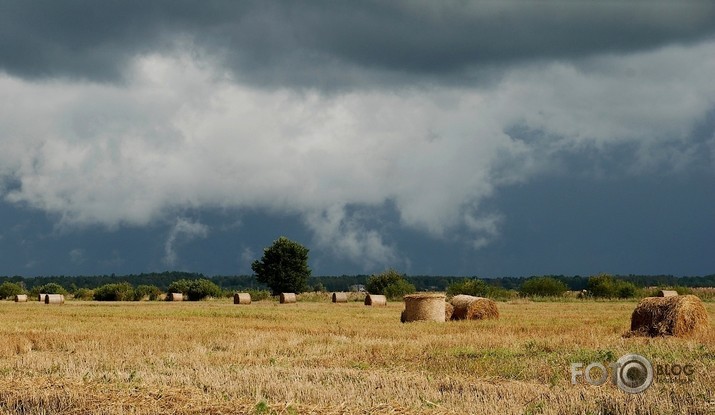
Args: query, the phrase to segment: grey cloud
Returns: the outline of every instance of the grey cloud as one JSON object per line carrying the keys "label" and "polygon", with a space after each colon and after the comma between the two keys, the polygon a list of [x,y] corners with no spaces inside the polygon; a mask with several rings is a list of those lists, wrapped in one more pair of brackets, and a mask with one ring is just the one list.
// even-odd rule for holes
{"label": "grey cloud", "polygon": [[208,59],[222,62],[238,79],[255,84],[278,86],[340,87],[345,85],[399,83],[423,80],[442,83],[461,82],[507,64],[527,60],[564,59],[655,48],[667,44],[692,42],[712,37],[715,32],[715,5],[710,2],[471,2],[455,1],[333,2],[329,1],[293,2],[270,1],[252,2],[216,1],[192,2],[187,1],[45,2],[5,1],[0,4],[0,67],[14,75],[27,78],[64,77],[108,81],[124,80],[128,66],[136,56],[186,47]]}

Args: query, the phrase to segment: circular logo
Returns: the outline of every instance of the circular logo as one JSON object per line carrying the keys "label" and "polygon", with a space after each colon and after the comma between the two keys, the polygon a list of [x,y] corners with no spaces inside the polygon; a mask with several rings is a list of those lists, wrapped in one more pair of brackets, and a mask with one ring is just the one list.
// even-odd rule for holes
{"label": "circular logo", "polygon": [[616,376],[618,388],[627,393],[636,394],[644,391],[652,384],[654,376],[653,368],[650,362],[642,356],[635,354],[627,354],[618,359],[616,363],[617,376]]}

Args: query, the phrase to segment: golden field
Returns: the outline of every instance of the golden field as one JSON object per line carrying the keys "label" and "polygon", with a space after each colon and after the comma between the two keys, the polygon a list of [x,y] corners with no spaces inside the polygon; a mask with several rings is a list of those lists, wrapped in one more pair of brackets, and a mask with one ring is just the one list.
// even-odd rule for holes
{"label": "golden field", "polygon": [[[367,307],[357,302],[335,305],[324,300],[285,305],[269,300],[238,307],[226,299],[197,302],[167,303],[163,302],[109,303],[70,301],[63,305],[0,302],[0,413],[41,414],[101,414],[358,413],[595,414],[715,414],[715,360],[714,303],[706,303],[711,322],[709,329],[690,339],[624,337],[636,301],[623,301],[499,302],[500,320],[400,324],[401,302],[392,302],[386,307]],[[570,363],[611,362],[628,353],[642,354],[656,364],[693,364],[695,371],[686,384],[657,381],[642,394],[626,395],[609,382],[601,386],[571,385]]]}

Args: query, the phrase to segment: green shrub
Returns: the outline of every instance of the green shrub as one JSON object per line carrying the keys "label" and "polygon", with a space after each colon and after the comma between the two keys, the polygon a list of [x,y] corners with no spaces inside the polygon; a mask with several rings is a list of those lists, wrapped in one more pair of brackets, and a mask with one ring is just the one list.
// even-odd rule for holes
{"label": "green shrub", "polygon": [[196,301],[204,299],[208,297],[221,297],[222,293],[221,288],[210,280],[202,278],[203,279],[189,280],[183,279],[170,283],[168,291],[172,293],[181,293],[187,296],[187,299],[191,301]]}
{"label": "green shrub", "polygon": [[0,299],[5,299],[13,297],[16,295],[23,294],[25,290],[21,285],[13,282],[6,281],[0,285]]}
{"label": "green shrub", "polygon": [[479,279],[466,279],[449,284],[447,288],[447,294],[450,298],[458,294],[484,297],[488,296],[491,287],[485,282]]}
{"label": "green shrub", "polygon": [[94,291],[90,289],[86,288],[79,288],[75,290],[73,295],[74,299],[79,300],[93,300],[94,296]]}
{"label": "green shrub", "polygon": [[388,269],[382,273],[369,277],[366,284],[366,290],[372,294],[379,294],[384,295],[390,299],[398,299],[407,294],[414,293],[416,290],[415,286],[406,280],[405,277],[393,269]]}
{"label": "green shrub", "polygon": [[617,279],[610,275],[606,274],[602,274],[590,277],[587,284],[589,293],[594,297],[599,298],[630,298],[635,297],[638,291],[637,287],[631,282]]}
{"label": "green shrub", "polygon": [[161,289],[154,285],[140,285],[136,287],[134,295],[134,300],[139,301],[143,300],[147,296],[149,301],[154,301],[158,300],[162,293]]}
{"label": "green shrub", "polygon": [[40,293],[49,294],[58,294],[67,295],[68,293],[66,289],[59,284],[55,283],[50,283],[40,286],[33,287],[31,291],[31,295],[35,296]]}
{"label": "green shrub", "polygon": [[271,292],[268,290],[260,290],[251,289],[244,291],[251,295],[251,300],[253,301],[257,301],[266,300],[271,298]]}
{"label": "green shrub", "polygon": [[131,284],[127,282],[121,282],[123,283],[107,284],[97,288],[94,291],[94,299],[97,301],[129,301],[134,300],[135,296],[134,290]]}
{"label": "green shrub", "polygon": [[568,289],[565,283],[554,278],[545,276],[543,277],[537,277],[528,279],[522,284],[520,292],[522,296],[558,297],[563,295]]}

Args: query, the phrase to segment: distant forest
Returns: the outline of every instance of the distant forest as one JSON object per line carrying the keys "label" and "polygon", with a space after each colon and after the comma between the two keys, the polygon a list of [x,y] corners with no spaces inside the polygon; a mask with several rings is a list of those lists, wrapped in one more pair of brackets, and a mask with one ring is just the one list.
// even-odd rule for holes
{"label": "distant forest", "polygon": [[[268,288],[257,282],[254,276],[246,275],[220,276],[208,277],[199,273],[168,271],[166,272],[123,275],[51,276],[24,277],[20,276],[0,277],[0,284],[6,281],[21,283],[29,290],[36,286],[52,283],[58,283],[71,292],[79,288],[93,289],[106,284],[127,282],[135,286],[142,285],[154,285],[165,291],[172,282],[182,279],[208,278],[225,290],[254,289],[263,289]],[[479,278],[491,285],[498,287],[517,290],[526,279],[534,277],[506,277],[498,278],[443,276],[405,276],[420,291],[444,291],[449,284],[469,278]],[[616,278],[630,281],[640,287],[660,286],[715,287],[715,274],[703,276],[676,277],[671,275],[631,275],[623,276],[615,275]],[[308,284],[311,288],[332,291],[341,291],[348,290],[350,286],[365,284],[370,275],[342,275],[340,276],[319,276],[311,277]],[[586,289],[589,276],[544,275],[563,281],[571,290],[578,291]]]}

